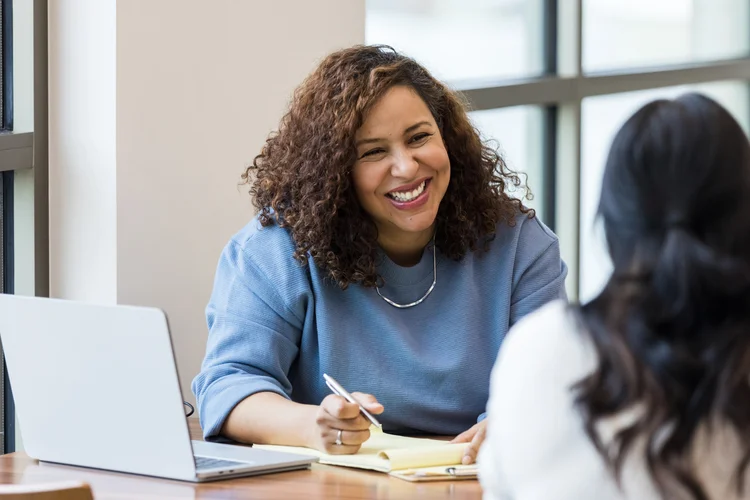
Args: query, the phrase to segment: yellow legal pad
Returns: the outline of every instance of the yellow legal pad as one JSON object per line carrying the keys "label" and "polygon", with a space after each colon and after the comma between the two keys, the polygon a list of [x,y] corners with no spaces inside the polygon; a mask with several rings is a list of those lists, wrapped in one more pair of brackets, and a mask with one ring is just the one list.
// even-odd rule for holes
{"label": "yellow legal pad", "polygon": [[425,481],[467,479],[476,478],[476,466],[462,466],[461,462],[467,443],[451,444],[438,440],[398,436],[371,429],[371,436],[362,446],[358,453],[351,455],[332,455],[307,448],[270,445],[255,445],[256,448],[319,456],[319,463],[325,464],[366,469],[387,473],[396,477],[411,481]]}

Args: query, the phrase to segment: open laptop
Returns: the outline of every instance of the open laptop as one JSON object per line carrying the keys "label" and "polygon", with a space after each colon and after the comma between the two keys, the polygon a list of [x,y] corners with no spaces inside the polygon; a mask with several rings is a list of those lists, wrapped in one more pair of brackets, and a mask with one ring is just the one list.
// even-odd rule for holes
{"label": "open laptop", "polygon": [[70,301],[0,294],[0,334],[26,454],[42,461],[196,482],[307,468],[317,458],[230,445],[190,440],[166,314],[160,308],[96,305]]}

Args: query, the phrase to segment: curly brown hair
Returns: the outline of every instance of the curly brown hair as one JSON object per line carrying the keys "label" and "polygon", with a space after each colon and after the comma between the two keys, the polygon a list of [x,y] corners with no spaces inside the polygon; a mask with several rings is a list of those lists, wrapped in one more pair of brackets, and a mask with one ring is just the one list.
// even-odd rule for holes
{"label": "curly brown hair", "polygon": [[242,175],[243,182],[251,185],[250,192],[262,226],[276,224],[289,230],[295,244],[294,258],[304,265],[309,257],[343,289],[356,282],[366,287],[381,285],[383,281],[376,268],[378,230],[368,214],[361,208],[352,185],[351,172],[356,160],[355,135],[370,108],[393,86],[402,85],[412,88],[426,104],[436,120],[448,153],[451,171],[450,182],[437,214],[435,244],[443,255],[458,261],[469,252],[487,248],[501,220],[512,226],[519,211],[534,217],[534,212],[506,193],[507,182],[529,194],[517,173],[510,170],[496,150],[485,144],[469,120],[464,102],[453,92],[412,59],[387,46],[360,46],[337,51],[326,57],[295,91],[289,109],[282,119],[278,130],[269,135],[261,152]]}

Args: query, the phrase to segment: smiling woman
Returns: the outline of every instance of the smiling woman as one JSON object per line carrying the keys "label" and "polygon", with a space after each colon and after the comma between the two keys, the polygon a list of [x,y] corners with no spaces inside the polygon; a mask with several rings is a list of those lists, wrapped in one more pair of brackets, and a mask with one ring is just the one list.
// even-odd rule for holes
{"label": "smiling woman", "polygon": [[378,244],[397,264],[409,266],[417,263],[424,248],[432,238],[439,207],[450,180],[450,160],[438,126],[425,103],[411,87],[401,85],[393,87],[373,106],[356,135],[357,158],[353,170],[353,181],[358,200],[378,229]]}
{"label": "smiling woman", "polygon": [[306,446],[332,453],[355,453],[369,436],[369,424],[356,405],[328,392],[322,373],[331,374],[377,417],[387,432],[458,435],[458,442],[468,442],[465,461],[472,462],[485,433],[482,418],[487,403],[490,372],[506,332],[521,317],[549,301],[564,296],[565,267],[560,258],[557,238],[518,200],[506,194],[506,183],[521,184],[495,151],[481,142],[459,97],[412,60],[385,46],[358,46],[329,55],[295,92],[289,109],[244,176],[260,214],[229,241],[219,261],[213,293],[207,311],[209,338],[203,368],[193,383],[205,438],[225,437],[243,442]]}

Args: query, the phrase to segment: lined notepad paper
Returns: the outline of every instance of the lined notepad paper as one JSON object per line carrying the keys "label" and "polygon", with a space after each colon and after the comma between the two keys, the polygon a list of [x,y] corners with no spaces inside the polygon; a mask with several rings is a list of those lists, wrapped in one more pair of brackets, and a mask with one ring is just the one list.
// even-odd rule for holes
{"label": "lined notepad paper", "polygon": [[[307,448],[269,445],[255,445],[256,448],[304,454],[308,455],[312,454],[319,457],[319,463],[373,470],[390,474],[411,481],[423,481],[443,479],[462,479],[474,476],[468,471],[473,470],[473,466],[460,466],[467,443],[451,444],[444,441],[393,435],[376,430],[371,430],[371,436],[362,446],[358,453],[351,455],[331,455]],[[449,473],[446,469],[452,466],[467,472],[463,475],[456,476]],[[445,474],[441,477],[441,470]]]}

